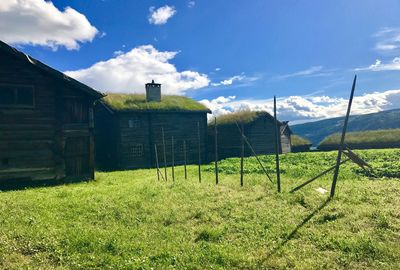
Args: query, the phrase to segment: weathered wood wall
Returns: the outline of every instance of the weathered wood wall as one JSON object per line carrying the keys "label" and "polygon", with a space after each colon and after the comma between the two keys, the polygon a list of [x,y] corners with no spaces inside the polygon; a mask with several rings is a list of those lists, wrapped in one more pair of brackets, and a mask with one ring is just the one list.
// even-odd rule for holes
{"label": "weathered wood wall", "polygon": [[[7,85],[25,85],[33,87],[34,99],[34,106],[22,108],[6,105],[0,105],[0,181],[6,180],[29,179],[33,180],[62,178],[68,175],[73,176],[77,173],[86,175],[88,177],[93,177],[94,157],[93,141],[88,114],[92,105],[93,101],[80,91],[73,90],[63,84],[61,80],[54,79],[45,72],[36,68],[31,64],[6,53],[0,52],[0,84]],[[69,137],[86,138],[87,149],[82,149],[82,142],[68,142]],[[65,147],[66,143],[68,147],[66,154]],[[78,150],[73,146],[78,144]]]}
{"label": "weathered wood wall", "polygon": [[[198,163],[198,152],[197,125],[198,121],[200,125],[201,141],[201,155],[204,163],[206,160],[206,148],[207,138],[206,134],[207,122],[206,112],[199,113],[185,112],[116,112],[112,114],[104,109],[97,109],[97,107],[105,107],[100,105],[96,106],[96,126],[99,131],[95,134],[98,143],[106,133],[110,140],[116,142],[112,146],[108,145],[107,148],[113,147],[116,156],[117,164],[112,164],[112,160],[104,154],[108,151],[102,142],[97,144],[97,157],[99,168],[104,169],[123,169],[146,168],[155,167],[155,159],[154,144],[157,145],[159,161],[160,165],[164,165],[163,156],[162,127],[164,129],[165,143],[167,164],[171,165],[172,149],[172,135],[174,138],[175,164],[183,164],[183,141],[186,140],[187,150],[187,157],[188,163]],[[106,131],[107,127],[113,126],[116,128],[116,132],[112,134]]]}
{"label": "weathered wood wall", "polygon": [[[243,124],[244,134],[252,146],[256,154],[270,154],[275,153],[275,138],[274,123],[272,120],[265,117],[261,117],[252,122],[244,125]],[[230,157],[239,157],[241,154],[241,136],[236,124],[231,125],[222,125],[218,126],[218,153],[219,159],[222,159]],[[290,152],[290,133],[288,128],[281,136],[280,141],[280,153],[285,153]],[[214,142],[214,127],[209,125],[208,132],[208,142]],[[208,156],[209,160],[213,160],[214,156],[214,151],[213,146],[211,143],[208,147]],[[245,147],[245,156],[249,156],[253,154],[246,144]]]}

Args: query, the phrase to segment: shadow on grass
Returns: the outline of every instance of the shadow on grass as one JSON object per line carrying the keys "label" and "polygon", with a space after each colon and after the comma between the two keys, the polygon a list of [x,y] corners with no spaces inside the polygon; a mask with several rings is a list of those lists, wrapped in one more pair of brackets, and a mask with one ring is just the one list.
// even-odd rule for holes
{"label": "shadow on grass", "polygon": [[52,187],[69,184],[80,183],[82,182],[93,181],[87,178],[79,178],[77,179],[73,179],[51,180],[34,180],[36,181],[28,180],[15,180],[0,182],[0,192],[14,191],[31,189],[45,187]]}
{"label": "shadow on grass", "polygon": [[269,253],[263,261],[264,261],[268,259],[278,251],[292,239],[301,228],[305,225],[317,214],[326,206],[327,206],[330,201],[331,201],[331,197],[328,197],[322,204],[306,217],[305,217],[301,223],[297,225],[295,229],[286,237],[285,238],[283,242],[282,242]]}

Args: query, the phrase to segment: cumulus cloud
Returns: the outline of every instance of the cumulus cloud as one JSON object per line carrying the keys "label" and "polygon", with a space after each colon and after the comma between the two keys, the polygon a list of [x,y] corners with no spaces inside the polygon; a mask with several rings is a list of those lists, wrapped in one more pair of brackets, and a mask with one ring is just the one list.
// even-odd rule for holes
{"label": "cumulus cloud", "polygon": [[400,70],[400,57],[395,57],[391,62],[387,63],[382,63],[382,61],[378,59],[376,60],[375,64],[373,64],[367,67],[356,68],[355,71],[385,71],[396,70]]}
{"label": "cumulus cloud", "polygon": [[148,20],[150,24],[161,25],[166,24],[169,19],[175,15],[177,11],[176,11],[175,7],[166,5],[155,10],[155,7],[150,7],[149,12],[150,10],[150,16],[149,14]]}
{"label": "cumulus cloud", "polygon": [[157,82],[162,84],[162,92],[165,94],[182,94],[191,89],[197,89],[208,86],[210,82],[207,75],[190,70],[178,71],[174,65],[168,61],[173,59],[178,52],[170,51],[159,51],[151,45],[145,45],[134,48],[128,52],[120,52],[113,58],[95,63],[89,68],[72,71],[66,71],[65,74],[83,82],[95,88],[105,92],[134,93],[141,93],[145,91],[144,85],[154,79]]}
{"label": "cumulus cloud", "polygon": [[69,50],[78,49],[80,43],[92,41],[98,32],[98,31],[88,20],[85,16],[72,8],[67,6],[62,12],[54,6],[52,2],[41,0],[0,0],[0,39],[8,43],[15,44],[24,44],[46,46],[55,50],[62,45]]}
{"label": "cumulus cloud", "polygon": [[187,5],[189,8],[193,8],[195,5],[196,4],[195,1],[188,1]]}
{"label": "cumulus cloud", "polygon": [[[278,100],[277,105],[278,115],[279,119],[291,121],[294,123],[344,116],[346,112],[348,101],[347,99],[324,96],[305,97],[297,96],[290,96]],[[398,90],[389,90],[382,92],[375,92],[354,97],[351,114],[353,115],[371,113],[396,108],[400,108],[400,89]],[[235,96],[230,97],[221,97],[211,100],[206,99],[199,102],[209,107],[216,116],[242,110],[247,110],[266,111],[273,114],[273,99],[247,99],[237,100]]]}

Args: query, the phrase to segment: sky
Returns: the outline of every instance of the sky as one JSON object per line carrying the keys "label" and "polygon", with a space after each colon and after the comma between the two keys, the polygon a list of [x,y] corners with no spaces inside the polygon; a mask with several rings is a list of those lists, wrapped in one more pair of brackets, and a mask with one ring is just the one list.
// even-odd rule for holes
{"label": "sky", "polygon": [[162,94],[184,95],[195,99],[206,105],[217,115],[248,109],[272,111],[273,96],[277,95],[278,119],[299,123],[344,115],[353,78],[357,73],[357,86],[352,110],[352,114],[363,114],[396,108],[400,108],[400,0],[377,0],[275,0],[232,0],[228,1],[184,0],[180,1],[124,0],[0,0],[0,39],[41,61],[102,92],[144,93],[144,84],[153,80],[162,84]]}

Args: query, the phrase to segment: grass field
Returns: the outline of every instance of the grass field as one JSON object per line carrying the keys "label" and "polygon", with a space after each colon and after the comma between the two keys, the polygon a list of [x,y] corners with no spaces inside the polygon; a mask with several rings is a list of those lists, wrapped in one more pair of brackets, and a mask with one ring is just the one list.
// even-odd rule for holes
{"label": "grass field", "polygon": [[[196,166],[189,166],[189,179],[183,179],[183,167],[176,168],[176,183],[156,181],[155,169],[106,173],[98,172],[96,181],[49,187],[32,188],[21,190],[0,192],[0,269],[7,269],[291,269],[400,269],[400,181],[398,177],[400,149],[356,151],[376,169],[375,177],[369,177],[352,164],[344,165],[338,181],[337,194],[333,200],[327,201],[328,193],[322,194],[314,190],[320,186],[329,190],[332,174],[326,176],[293,194],[288,192],[291,188],[333,164],[336,152],[304,153],[282,155],[282,179],[283,193],[277,194],[275,184],[268,182],[252,158],[245,160],[246,173],[243,187],[239,186],[238,159],[230,159],[221,162],[220,185],[216,186],[211,164],[202,168],[202,183],[198,183]],[[273,168],[272,157],[263,157],[263,162],[271,173]]]}

